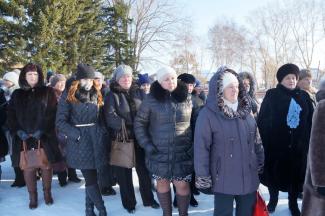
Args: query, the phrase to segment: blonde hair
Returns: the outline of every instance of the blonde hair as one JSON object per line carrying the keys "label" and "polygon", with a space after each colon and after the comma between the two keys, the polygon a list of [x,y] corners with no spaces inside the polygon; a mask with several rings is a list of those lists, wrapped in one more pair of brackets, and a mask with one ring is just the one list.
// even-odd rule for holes
{"label": "blonde hair", "polygon": [[[67,101],[71,103],[79,103],[78,99],[75,96],[75,94],[78,89],[80,83],[79,80],[74,80],[76,81],[73,81],[70,87],[68,92]],[[98,96],[97,102],[97,106],[100,107],[104,105],[103,98],[102,94],[101,93],[99,85],[95,82],[93,80],[93,86],[95,89]]]}

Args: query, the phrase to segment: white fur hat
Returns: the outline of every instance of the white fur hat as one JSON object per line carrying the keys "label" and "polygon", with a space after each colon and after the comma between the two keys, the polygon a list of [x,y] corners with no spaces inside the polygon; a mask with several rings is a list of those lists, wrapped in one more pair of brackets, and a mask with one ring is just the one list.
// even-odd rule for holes
{"label": "white fur hat", "polygon": [[234,83],[239,83],[237,77],[233,74],[229,72],[226,72],[223,77],[222,83],[223,87],[222,85],[222,90],[224,90],[229,84]]}
{"label": "white fur hat", "polygon": [[161,68],[156,72],[157,80],[160,84],[161,83],[165,77],[165,76],[170,75],[175,75],[173,76],[177,77],[176,71],[172,68],[167,66],[165,66]]}
{"label": "white fur hat", "polygon": [[19,77],[17,73],[12,71],[13,72],[8,72],[3,76],[3,80],[7,80],[11,82],[16,86],[19,86],[19,81],[18,83]]}

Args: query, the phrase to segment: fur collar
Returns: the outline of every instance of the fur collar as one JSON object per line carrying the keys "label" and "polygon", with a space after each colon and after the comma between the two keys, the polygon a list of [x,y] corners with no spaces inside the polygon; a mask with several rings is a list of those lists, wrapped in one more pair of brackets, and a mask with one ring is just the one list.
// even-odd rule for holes
{"label": "fur collar", "polygon": [[91,90],[87,91],[81,88],[80,88],[76,91],[75,96],[81,103],[92,103],[97,104],[97,101],[98,97],[96,89],[93,87],[92,86]]}
{"label": "fur collar", "polygon": [[115,93],[120,93],[135,92],[140,89],[138,85],[134,82],[133,81],[129,90],[127,90],[123,89],[116,81],[114,81],[110,83],[110,90]]}
{"label": "fur collar", "polygon": [[168,91],[162,88],[162,86],[157,82],[159,81],[155,81],[151,86],[150,93],[154,98],[161,102],[165,102],[169,97],[170,96],[174,99],[179,103],[186,101],[188,96],[188,90],[186,84],[181,81],[178,81],[176,89],[171,93]]}

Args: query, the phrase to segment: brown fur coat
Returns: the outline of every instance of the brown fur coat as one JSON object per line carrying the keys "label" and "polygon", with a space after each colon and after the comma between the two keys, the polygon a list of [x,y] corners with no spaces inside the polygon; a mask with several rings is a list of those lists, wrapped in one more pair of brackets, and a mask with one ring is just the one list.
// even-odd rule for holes
{"label": "brown fur coat", "polygon": [[325,216],[325,196],[323,196],[316,191],[316,187],[325,187],[325,159],[324,155],[325,151],[325,100],[319,101],[319,103],[314,113],[313,120],[309,151],[307,171],[304,188],[304,194],[302,210],[302,216]]}

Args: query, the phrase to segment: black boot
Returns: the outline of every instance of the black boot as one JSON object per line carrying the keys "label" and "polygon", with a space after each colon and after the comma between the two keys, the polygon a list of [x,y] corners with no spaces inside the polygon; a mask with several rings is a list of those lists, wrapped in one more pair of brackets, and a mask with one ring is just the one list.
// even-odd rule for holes
{"label": "black boot", "polygon": [[[176,195],[174,195],[173,204],[174,208],[178,208],[178,205]],[[175,192],[175,194],[176,194],[176,193]]]}
{"label": "black boot", "polygon": [[300,216],[301,214],[300,210],[299,209],[297,201],[298,195],[298,193],[293,193],[293,194],[289,192],[289,209],[291,213],[292,216]]}
{"label": "black boot", "polygon": [[11,186],[12,187],[22,187],[26,186],[25,180],[24,178],[23,171],[18,167],[14,167],[15,176],[15,180]]}
{"label": "black boot", "polygon": [[157,190],[157,196],[160,203],[160,205],[163,211],[163,216],[172,216],[172,211],[171,196],[171,192],[169,191],[165,193],[159,193]]}
{"label": "black boot", "polygon": [[268,204],[267,207],[269,213],[273,213],[274,212],[278,202],[278,199],[279,191],[271,188],[268,188],[270,196],[270,199]]}
{"label": "black boot", "polygon": [[79,179],[76,173],[76,169],[70,168],[68,168],[68,180],[73,182],[77,183],[81,182],[81,179]]}
{"label": "black boot", "polygon": [[90,199],[94,204],[99,212],[99,216],[107,216],[107,214],[103,199],[102,198],[99,188],[97,184],[89,186],[86,186],[86,192]]}
{"label": "black boot", "polygon": [[67,171],[65,170],[66,171],[58,172],[57,176],[58,174],[58,178],[59,184],[62,188],[63,187],[67,185]]}
{"label": "black boot", "polygon": [[182,195],[176,195],[178,206],[179,216],[188,216],[188,209],[190,201],[190,195],[180,196]]}
{"label": "black boot", "polygon": [[88,216],[96,216],[94,212],[94,204],[91,200],[86,191],[85,194],[85,208],[86,206],[85,215]]}
{"label": "black boot", "polygon": [[196,199],[195,198],[193,193],[191,193],[190,204],[192,207],[197,207],[198,205],[198,203]]}
{"label": "black boot", "polygon": [[109,196],[116,195],[116,191],[111,187],[104,187],[100,190],[102,195],[105,196]]}

